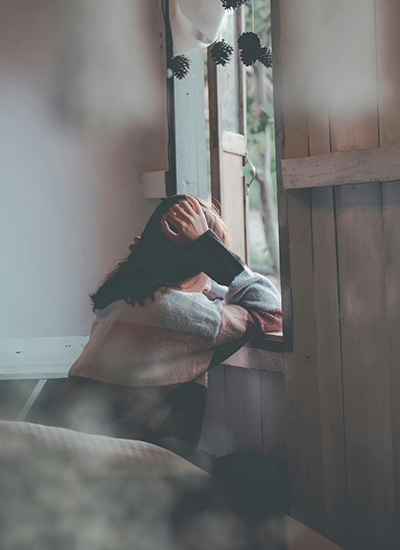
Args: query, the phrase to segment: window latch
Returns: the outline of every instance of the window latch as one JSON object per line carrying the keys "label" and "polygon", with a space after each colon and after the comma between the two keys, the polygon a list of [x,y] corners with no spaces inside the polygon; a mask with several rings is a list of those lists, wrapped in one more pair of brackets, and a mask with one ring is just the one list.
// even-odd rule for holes
{"label": "window latch", "polygon": [[250,186],[256,177],[257,175],[257,170],[255,166],[250,159],[249,154],[247,149],[246,152],[244,159],[244,165],[249,165],[251,169],[252,175],[252,177],[250,181],[246,181],[246,195],[248,195]]}

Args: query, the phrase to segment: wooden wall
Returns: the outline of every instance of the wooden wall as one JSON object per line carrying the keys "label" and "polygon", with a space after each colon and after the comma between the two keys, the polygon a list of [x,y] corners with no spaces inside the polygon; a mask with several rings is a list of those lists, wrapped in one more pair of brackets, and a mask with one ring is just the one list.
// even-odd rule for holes
{"label": "wooden wall", "polygon": [[201,441],[198,447],[216,456],[239,452],[252,452],[261,454],[274,460],[285,476],[287,469],[287,462],[285,426],[285,394],[284,375],[280,372],[252,369],[222,364],[209,372],[209,383],[205,416]]}
{"label": "wooden wall", "polygon": [[[343,547],[354,549],[394,549],[400,547],[398,529],[400,484],[399,357],[400,303],[400,181],[365,181],[359,184],[328,186],[289,190],[283,188],[282,166],[286,160],[313,157],[317,166],[319,155],[371,149],[372,156],[380,148],[400,146],[400,65],[398,61],[400,46],[400,3],[395,0],[272,0],[275,97],[278,157],[278,171],[285,348],[285,365],[288,414],[288,445],[293,494],[293,515]],[[327,157],[326,171],[335,173],[337,156]]]}

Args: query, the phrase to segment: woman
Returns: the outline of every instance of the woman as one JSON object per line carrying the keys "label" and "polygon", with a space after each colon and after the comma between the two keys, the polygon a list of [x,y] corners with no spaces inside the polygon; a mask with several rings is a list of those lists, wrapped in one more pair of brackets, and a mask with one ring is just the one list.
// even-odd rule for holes
{"label": "woman", "polygon": [[80,356],[70,369],[68,377],[52,409],[48,423],[84,431],[147,441],[169,449],[187,458],[195,451],[200,436],[206,397],[207,371],[254,335],[267,331],[281,331],[280,295],[268,279],[251,271],[238,256],[227,250],[228,236],[226,227],[215,208],[202,199],[183,195],[175,195],[166,199],[158,206],[148,222],[138,243],[131,253],[109,276],[91,298],[95,317],[89,340]]}

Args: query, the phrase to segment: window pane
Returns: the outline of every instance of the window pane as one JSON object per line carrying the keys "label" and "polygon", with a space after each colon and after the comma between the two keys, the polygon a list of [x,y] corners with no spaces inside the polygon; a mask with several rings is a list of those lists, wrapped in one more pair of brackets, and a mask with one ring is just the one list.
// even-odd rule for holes
{"label": "window pane", "polygon": [[[279,288],[280,284],[279,269],[279,250],[276,190],[275,145],[272,69],[264,67],[259,61],[246,69],[247,125],[247,143],[249,159],[256,169],[257,175],[253,180],[252,168],[248,164],[245,168],[246,181],[251,183],[249,191],[248,235],[249,264],[254,271],[265,273]],[[267,46],[271,46],[270,5],[270,0],[254,0],[254,31],[260,38],[263,44]],[[253,16],[251,4],[246,7],[246,31],[251,31],[253,27]]]}
{"label": "window pane", "polygon": [[221,31],[222,38],[235,49],[230,62],[220,71],[221,84],[220,88],[221,98],[221,112],[223,129],[227,131],[238,133],[242,133],[242,128],[240,128],[240,118],[241,104],[240,106],[239,74],[241,69],[240,65],[238,71],[238,64],[241,63],[238,55],[237,46],[237,42],[238,36],[235,11],[230,13],[229,11],[224,19]]}

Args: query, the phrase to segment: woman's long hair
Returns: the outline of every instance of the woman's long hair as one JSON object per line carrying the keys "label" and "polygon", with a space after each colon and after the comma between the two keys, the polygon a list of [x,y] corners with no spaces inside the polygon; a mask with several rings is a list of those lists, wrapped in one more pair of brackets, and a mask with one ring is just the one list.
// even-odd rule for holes
{"label": "woman's long hair", "polygon": [[[137,303],[143,307],[145,299],[149,297],[153,300],[155,291],[162,287],[166,288],[175,287],[186,280],[198,274],[201,270],[194,264],[186,250],[177,246],[162,233],[161,219],[164,213],[168,212],[172,205],[185,199],[185,195],[173,195],[164,200],[156,209],[150,218],[143,232],[139,243],[134,251],[114,268],[101,285],[90,297],[93,309],[103,309],[112,302],[123,299],[133,306]],[[205,215],[209,227],[228,247],[228,231],[215,206],[200,198],[196,197]]]}

